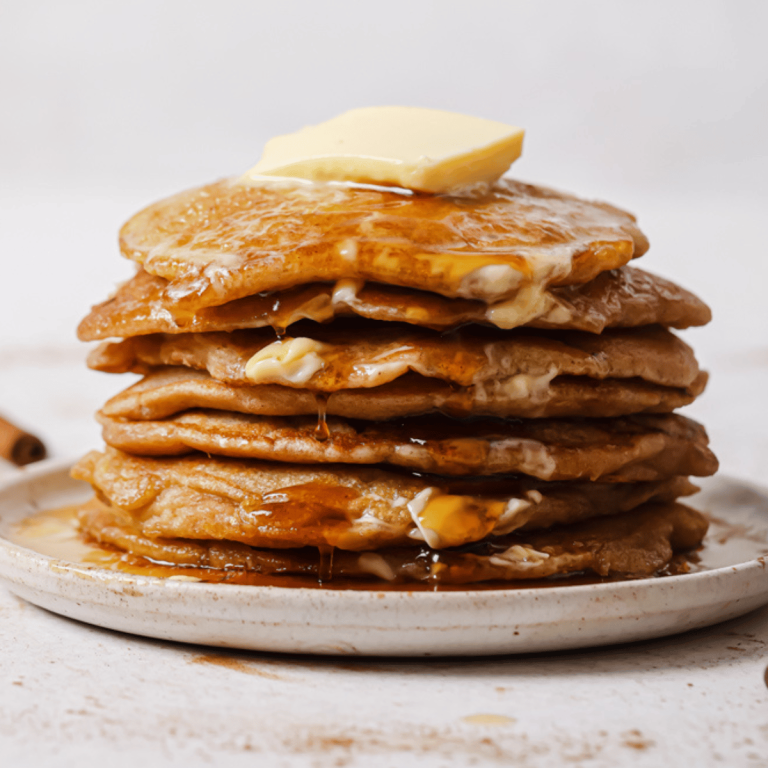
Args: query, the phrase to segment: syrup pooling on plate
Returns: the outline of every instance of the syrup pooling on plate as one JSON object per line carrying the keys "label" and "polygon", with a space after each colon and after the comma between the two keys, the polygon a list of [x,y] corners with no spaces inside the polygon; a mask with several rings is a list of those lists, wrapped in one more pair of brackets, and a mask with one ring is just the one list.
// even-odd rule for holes
{"label": "syrup pooling on plate", "polygon": [[[172,564],[134,555],[104,543],[100,543],[81,532],[79,518],[93,502],[40,511],[26,518],[17,526],[10,537],[17,544],[55,559],[79,565],[87,565],[139,576],[149,576],[178,581],[232,584],[293,588],[327,588],[348,590],[401,591],[450,591],[460,589],[486,590],[500,589],[541,588],[567,585],[599,583],[604,580],[594,576],[575,575],[567,579],[551,579],[531,580],[524,583],[491,582],[466,585],[441,584],[436,582],[396,582],[374,578],[375,565],[369,564],[370,580],[337,576],[330,581],[321,582],[316,575],[301,575],[289,574],[272,575],[236,568],[219,568]],[[298,564],[293,570],[300,571]]]}
{"label": "syrup pooling on plate", "polygon": [[[624,519],[622,525],[589,523],[559,532],[535,534],[529,543],[519,537],[437,553],[428,548],[386,549],[377,552],[351,553],[331,548],[290,550],[256,550],[230,542],[186,542],[182,540],[150,541],[141,537],[120,512],[108,509],[95,499],[85,504],[36,513],[17,527],[14,541],[54,558],[137,574],[158,576],[180,580],[221,582],[276,586],[312,586],[320,583],[334,588],[383,589],[450,589],[460,585],[485,588],[520,588],[520,580],[530,587],[562,586],[573,583],[582,584],[620,576],[665,575],[687,571],[685,558],[670,556],[669,545],[685,549],[700,533],[701,517],[679,504],[666,507],[651,504],[631,520]],[[568,561],[576,581],[543,578],[562,572],[562,561]],[[581,571],[593,571],[593,576],[582,577]],[[122,551],[128,543],[132,547],[129,554]],[[613,555],[594,554],[607,549]],[[95,539],[88,536],[92,523]],[[660,533],[660,520],[666,528]]]}
{"label": "syrup pooling on plate", "polygon": [[96,565],[107,568],[111,567],[120,556],[113,550],[96,545],[94,541],[88,542],[80,529],[79,516],[86,504],[73,504],[55,508],[42,510],[26,517],[13,527],[8,538],[12,541],[49,557],[74,563]]}
{"label": "syrup pooling on plate", "polygon": [[[121,233],[121,250],[143,268],[109,307],[97,308],[82,335],[105,334],[113,321],[125,330],[123,342],[104,344],[88,361],[98,371],[144,373],[144,379],[106,404],[99,415],[108,449],[83,458],[72,472],[92,485],[104,504],[82,516],[83,530],[102,542],[142,557],[189,566],[298,575],[457,584],[499,580],[526,580],[588,570],[604,576],[642,577],[660,573],[682,552],[697,547],[707,526],[701,515],[674,501],[695,491],[686,475],[715,471],[701,428],[627,430],[620,417],[669,413],[696,398],[707,382],[690,349],[667,329],[706,321],[707,308],[677,288],[625,266],[648,248],[632,216],[613,207],[503,178],[457,192],[453,184],[400,189],[364,185],[393,179],[355,175],[367,163],[335,153],[342,141],[323,129],[320,137],[332,155],[309,153],[310,182],[245,178],[213,184],[155,204],[131,219]],[[443,183],[457,148],[432,156],[433,132],[428,132],[415,164],[432,157]],[[516,419],[553,421],[548,444],[514,432]],[[446,428],[446,436],[411,432],[408,421],[429,416]],[[499,429],[461,425],[480,418],[495,419]],[[286,155],[271,171],[288,173],[296,164]],[[587,420],[596,431],[571,429],[574,420]],[[339,179],[324,176],[330,167],[342,169]],[[155,308],[140,308],[141,294]]]}

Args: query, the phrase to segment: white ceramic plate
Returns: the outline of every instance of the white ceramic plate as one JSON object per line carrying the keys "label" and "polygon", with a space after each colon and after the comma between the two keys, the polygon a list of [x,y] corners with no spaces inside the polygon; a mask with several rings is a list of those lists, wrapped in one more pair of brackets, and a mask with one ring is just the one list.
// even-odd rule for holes
{"label": "white ceramic plate", "polygon": [[694,506],[728,522],[713,525],[707,539],[706,560],[708,570],[668,578],[539,589],[489,590],[450,592],[390,592],[243,586],[176,581],[129,574],[51,557],[13,542],[15,526],[36,511],[81,502],[92,494],[89,486],[69,479],[69,464],[44,462],[0,483],[0,576],[14,594],[51,611],[101,627],[163,639],[245,649],[298,653],[392,655],[498,654],[558,650],[640,640],[676,633],[733,618],[768,602],[768,493],[725,477],[707,481]]}

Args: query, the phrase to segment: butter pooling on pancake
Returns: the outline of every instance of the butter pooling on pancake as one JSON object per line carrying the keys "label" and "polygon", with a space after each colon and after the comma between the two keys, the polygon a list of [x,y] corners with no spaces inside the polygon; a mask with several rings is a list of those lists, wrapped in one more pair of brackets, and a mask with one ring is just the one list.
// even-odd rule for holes
{"label": "butter pooling on pancake", "polygon": [[[668,502],[643,504],[630,514],[603,517],[548,531],[509,535],[463,550],[436,551],[423,547],[392,547],[361,553],[340,550],[335,553],[330,570],[325,577],[358,579],[374,577],[386,581],[424,581],[443,584],[468,584],[489,580],[536,579],[585,571],[607,578],[652,576],[669,564],[674,554],[698,546],[706,532],[707,522],[701,514],[683,504]],[[81,512],[80,521],[83,531],[97,541],[154,561],[178,565],[206,580],[216,579],[236,583],[259,583],[258,576],[321,576],[317,555],[309,549],[259,549],[231,541],[150,538],[144,534],[132,515],[93,499]]]}
{"label": "butter pooling on pancake", "polygon": [[541,398],[555,377],[570,376],[599,380],[636,378],[659,385],[681,388],[691,387],[701,374],[691,348],[666,329],[655,327],[607,331],[600,335],[577,332],[548,333],[523,330],[501,333],[490,329],[464,328],[446,335],[407,326],[366,324],[363,334],[358,323],[331,326],[297,325],[296,336],[276,340],[270,329],[235,331],[228,333],[149,335],[101,345],[89,357],[89,366],[101,371],[146,373],[159,366],[183,365],[208,372],[214,378],[235,386],[272,384],[324,392],[363,388],[377,388],[411,373],[489,392],[500,387],[511,396]]}
{"label": "butter pooling on pancake", "polygon": [[[390,547],[364,552],[337,550],[325,578],[378,579],[385,581],[426,582],[445,584],[469,584],[491,580],[526,580],[585,572],[608,578],[651,577],[670,564],[674,554],[697,547],[706,533],[707,521],[700,513],[682,504],[673,502],[651,502],[638,507],[630,513],[598,518],[541,532],[514,533],[457,550],[434,550],[424,546]],[[317,554],[310,549],[262,549],[227,540],[157,539],[144,534],[134,516],[93,499],[83,510],[80,517],[82,530],[95,540],[153,561],[183,566],[192,578],[259,584],[259,576],[309,576],[317,579],[322,576]]]}
{"label": "butter pooling on pancake", "polygon": [[680,329],[707,324],[711,318],[711,311],[700,299],[672,282],[630,266],[602,273],[588,284],[550,288],[543,293],[538,307],[516,307],[513,300],[504,307],[492,308],[480,301],[451,298],[416,290],[346,279],[333,284],[315,283],[277,292],[256,294],[216,306],[190,310],[179,316],[174,315],[175,306],[164,293],[169,282],[139,269],[135,277],[120,286],[113,297],[94,307],[78,328],[78,337],[84,341],[160,333],[227,331],[250,328],[272,327],[282,332],[303,319],[324,323],[340,317],[356,316],[373,320],[407,323],[443,331],[470,323],[495,325],[504,328],[525,326],[552,329],[570,329],[599,333],[609,327],[630,327],[656,324]]}
{"label": "butter pooling on pancake", "polygon": [[423,542],[436,549],[459,546],[524,528],[541,528],[631,510],[650,500],[671,500],[696,490],[686,478],[675,476],[660,481],[639,483],[543,482],[530,478],[511,477],[468,479],[394,472],[382,469],[341,465],[312,466],[197,456],[162,458],[131,456],[109,446],[104,453],[92,452],[75,465],[72,476],[90,482],[103,500],[135,517],[145,535],[158,538],[217,539],[277,548],[309,546],[358,551]]}
{"label": "butter pooling on pancake", "polygon": [[142,264],[146,271],[169,281],[164,293],[179,314],[205,306],[214,306],[264,291],[277,291],[308,283],[353,279],[383,283],[496,304],[512,298],[521,291],[543,292],[548,286],[586,283],[604,271],[619,268],[645,252],[649,245],[630,214],[603,203],[592,203],[542,187],[501,179],[486,193],[474,197],[410,194],[326,184],[303,185],[284,182],[248,185],[227,180],[176,195],[144,209],[125,224],[119,237],[123,255]]}

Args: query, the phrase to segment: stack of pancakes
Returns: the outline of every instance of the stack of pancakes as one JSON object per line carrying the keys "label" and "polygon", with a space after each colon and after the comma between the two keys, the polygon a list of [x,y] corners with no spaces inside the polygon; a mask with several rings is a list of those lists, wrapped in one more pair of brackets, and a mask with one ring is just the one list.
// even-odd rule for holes
{"label": "stack of pancakes", "polygon": [[73,474],[92,483],[98,497],[83,512],[80,525],[89,536],[138,558],[219,574],[296,575],[441,584],[527,579],[584,572],[612,578],[659,574],[700,543],[708,527],[701,514],[675,501],[697,490],[687,477],[710,475],[718,467],[701,426],[673,411],[697,398],[707,382],[689,347],[668,330],[705,324],[711,318],[707,306],[681,287],[627,265],[649,247],[632,216],[618,209],[505,178],[464,198],[332,183],[223,181],[175,196],[139,212],[121,231],[121,253],[139,264],[137,275],[81,322],[81,340],[106,340],[88,358],[94,370],[141,373],[144,378],[106,403],[98,414],[108,448],[83,457]]}

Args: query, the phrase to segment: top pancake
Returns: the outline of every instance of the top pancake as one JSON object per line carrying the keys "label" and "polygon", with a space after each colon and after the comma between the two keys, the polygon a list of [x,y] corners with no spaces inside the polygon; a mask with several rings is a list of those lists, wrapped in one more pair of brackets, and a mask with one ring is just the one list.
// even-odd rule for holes
{"label": "top pancake", "polygon": [[227,180],[182,193],[144,209],[123,226],[120,238],[122,254],[142,264],[147,272],[170,281],[165,293],[180,313],[216,305],[264,291],[282,290],[310,282],[330,282],[350,278],[418,289],[491,303],[511,298],[523,288],[586,283],[604,271],[619,267],[645,252],[649,245],[630,214],[603,203],[593,203],[547,189],[501,178],[485,195],[469,198],[403,193],[333,184],[276,183],[249,185]]}
{"label": "top pancake", "polygon": [[470,299],[448,298],[428,292],[345,279],[334,284],[313,283],[278,292],[249,296],[214,307],[208,307],[176,317],[175,307],[165,294],[168,282],[141,269],[108,300],[94,307],[78,328],[78,337],[84,341],[160,333],[227,331],[270,326],[282,331],[304,318],[324,323],[336,317],[357,316],[381,321],[402,322],[442,331],[471,323],[488,324],[507,329],[522,326],[579,330],[598,333],[609,327],[632,327],[656,324],[679,329],[706,324],[712,318],[709,308],[693,294],[667,280],[632,267],[624,267],[601,274],[585,285],[553,287],[533,297],[522,295],[496,306]]}

